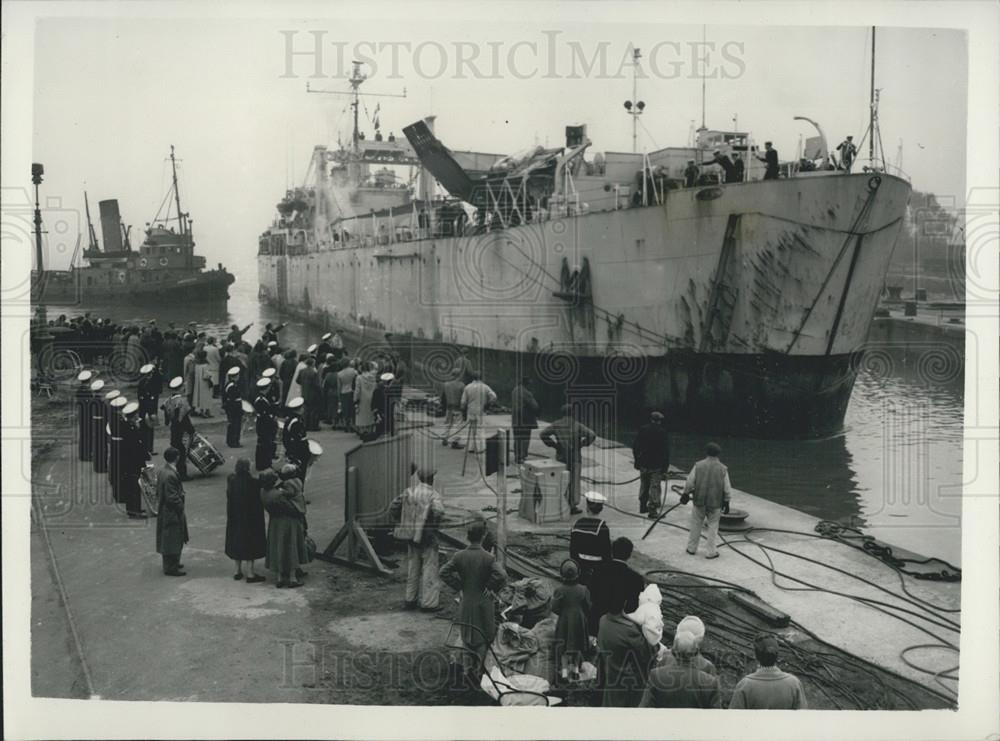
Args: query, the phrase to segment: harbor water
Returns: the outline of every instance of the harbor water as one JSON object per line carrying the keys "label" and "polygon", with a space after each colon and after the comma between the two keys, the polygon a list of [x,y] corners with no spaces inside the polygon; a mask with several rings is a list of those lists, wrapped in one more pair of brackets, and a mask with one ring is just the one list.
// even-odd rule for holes
{"label": "harbor water", "polygon": [[[960,565],[964,382],[963,347],[950,347],[935,343],[889,344],[868,354],[860,371],[841,433],[820,440],[780,440],[725,437],[714,439],[721,445],[734,487],[815,516],[850,524],[892,544]],[[257,300],[255,281],[244,279],[232,286],[228,305],[215,308],[169,305],[153,307],[89,306],[92,316],[142,324],[154,315],[162,328],[170,321],[180,326],[194,320],[205,331],[225,334],[231,324],[254,324],[247,336],[255,339],[266,322],[288,322],[281,335],[283,343],[302,348],[318,340],[322,331]],[[684,469],[702,456],[706,435],[673,432],[671,462]],[[635,484],[619,488],[614,499],[628,506]],[[50,306],[49,317],[79,314],[84,310]],[[633,431],[622,429],[619,441],[630,446]],[[782,527],[782,523],[756,522],[751,511],[751,522],[762,527]]]}

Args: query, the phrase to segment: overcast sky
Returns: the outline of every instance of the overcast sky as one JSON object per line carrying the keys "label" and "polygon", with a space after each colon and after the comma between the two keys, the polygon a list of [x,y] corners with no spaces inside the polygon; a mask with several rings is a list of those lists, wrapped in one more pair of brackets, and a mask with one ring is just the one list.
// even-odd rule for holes
{"label": "overcast sky", "polygon": [[[697,62],[702,26],[548,23],[539,25],[451,23],[440,18],[433,22],[174,20],[43,20],[37,25],[33,157],[46,166],[45,194],[81,211],[85,184],[92,202],[117,196],[125,221],[138,230],[153,217],[169,184],[166,158],[173,143],[181,160],[181,196],[194,221],[198,249],[213,264],[220,260],[246,282],[255,282],[256,240],[290,181],[300,182],[315,144],[335,144],[338,134],[350,138],[348,97],[307,94],[305,85],[345,91],[350,59],[365,55],[378,67],[362,91],[407,95],[365,100],[369,116],[380,102],[383,131],[395,131],[429,113],[437,114],[437,133],[450,148],[505,153],[536,143],[561,144],[566,123],[587,123],[594,152],[631,150],[631,122],[621,103],[632,95],[632,68],[624,64],[631,42],[643,51],[638,97],[645,101],[639,149],[686,145],[692,122],[701,123],[701,83]],[[793,116],[812,117],[824,127],[832,148],[849,132],[859,142],[867,127],[870,39],[867,28],[708,27],[706,124],[711,128],[731,129],[734,118],[759,141],[772,138],[783,158],[793,156],[800,137],[814,132]],[[903,165],[916,188],[961,198],[965,191],[967,63],[965,34],[959,31],[882,28],[877,33],[876,86],[882,89],[881,132],[887,158],[894,163],[903,140]]]}

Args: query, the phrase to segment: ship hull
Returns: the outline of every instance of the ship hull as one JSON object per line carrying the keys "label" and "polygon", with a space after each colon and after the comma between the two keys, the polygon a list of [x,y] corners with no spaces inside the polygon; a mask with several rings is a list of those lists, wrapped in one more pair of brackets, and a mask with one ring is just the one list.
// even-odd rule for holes
{"label": "ship hull", "polygon": [[37,276],[33,274],[32,302],[57,305],[116,304],[146,304],[157,301],[193,303],[217,303],[229,300],[228,288],[234,281],[234,277],[226,271],[209,271],[188,277],[146,282],[135,281],[131,272],[127,277],[127,281],[108,280],[107,270],[95,271],[97,275],[88,275],[91,269],[84,268],[78,270],[47,273],[43,285],[38,283]]}
{"label": "ship hull", "polygon": [[838,175],[671,191],[663,205],[589,214],[479,235],[323,250],[305,255],[259,255],[258,264],[262,298],[346,334],[363,355],[388,344],[407,359],[422,381],[433,387],[461,347],[502,396],[521,375],[534,379],[550,412],[567,398],[595,409],[585,416],[593,422],[607,416],[611,425],[639,418],[652,407],[666,410],[680,428],[764,436],[824,436],[841,427],[872,317],[909,195],[909,185],[892,176]]}

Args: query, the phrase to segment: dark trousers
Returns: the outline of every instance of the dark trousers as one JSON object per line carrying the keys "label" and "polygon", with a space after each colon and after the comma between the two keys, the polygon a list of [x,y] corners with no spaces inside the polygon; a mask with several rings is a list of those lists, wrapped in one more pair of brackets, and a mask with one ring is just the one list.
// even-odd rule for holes
{"label": "dark trousers", "polygon": [[142,506],[141,489],[139,483],[139,472],[132,470],[125,472],[121,481],[120,486],[124,489],[123,496],[127,513],[138,513],[142,511]]}
{"label": "dark trousers", "polygon": [[93,448],[92,459],[92,464],[94,472],[99,473],[106,473],[108,469],[109,439],[104,427],[105,423],[103,417],[94,419],[94,429],[92,433],[92,444]]}
{"label": "dark trousers", "polygon": [[93,458],[93,442],[92,438],[93,424],[92,416],[88,406],[83,406],[79,412],[78,424],[79,444],[78,452],[80,460],[90,462]]}
{"label": "dark trousers", "polygon": [[350,430],[354,424],[354,401],[353,392],[349,393],[341,393],[339,396],[339,406],[337,420],[338,424],[342,424],[345,430]]}
{"label": "dark trousers", "polygon": [[181,479],[185,479],[188,477],[187,468],[187,449],[183,442],[183,434],[177,434],[171,433],[170,445],[179,451],[179,455],[175,464],[178,474]]}
{"label": "dark trousers", "polygon": [[175,572],[179,570],[180,562],[180,554],[162,554],[163,573],[167,574]]}
{"label": "dark trousers", "polygon": [[308,402],[304,406],[304,421],[307,431],[316,431],[320,429],[321,404],[320,400],[316,400]]}
{"label": "dark trousers", "polygon": [[276,443],[274,437],[258,437],[255,450],[255,465],[258,471],[270,468],[273,461],[276,455]]}
{"label": "dark trousers", "polygon": [[226,412],[227,420],[226,442],[229,447],[240,447],[240,435],[243,415],[242,410],[232,409],[227,408]]}
{"label": "dark trousers", "polygon": [[528,454],[528,450],[533,427],[525,426],[514,426],[512,429],[515,461],[519,463],[524,461]]}

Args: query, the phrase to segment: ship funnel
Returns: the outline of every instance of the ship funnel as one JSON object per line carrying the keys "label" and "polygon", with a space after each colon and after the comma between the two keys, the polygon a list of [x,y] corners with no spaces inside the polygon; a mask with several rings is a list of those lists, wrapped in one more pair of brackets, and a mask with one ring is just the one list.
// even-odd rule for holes
{"label": "ship funnel", "polygon": [[122,239],[122,231],[121,220],[118,203],[116,199],[100,201],[99,209],[104,249],[105,253],[116,253],[124,251]]}

